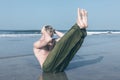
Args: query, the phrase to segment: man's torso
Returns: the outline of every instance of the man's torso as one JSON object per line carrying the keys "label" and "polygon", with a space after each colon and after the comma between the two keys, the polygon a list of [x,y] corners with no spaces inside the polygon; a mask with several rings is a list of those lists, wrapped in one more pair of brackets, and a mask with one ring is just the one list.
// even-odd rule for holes
{"label": "man's torso", "polygon": [[40,57],[39,55],[40,59],[40,63],[43,64],[47,57],[49,53],[54,47],[56,43],[55,39],[52,39],[52,41],[42,48],[40,48],[39,53]]}

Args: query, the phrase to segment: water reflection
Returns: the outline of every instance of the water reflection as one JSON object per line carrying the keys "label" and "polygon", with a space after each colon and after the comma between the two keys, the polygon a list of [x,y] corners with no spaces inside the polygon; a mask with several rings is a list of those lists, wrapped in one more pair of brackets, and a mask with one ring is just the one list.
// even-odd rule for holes
{"label": "water reflection", "polygon": [[[100,56],[94,59],[86,60],[82,61],[78,61],[70,63],[67,69],[65,70],[70,70],[81,67],[89,65],[98,63],[99,62],[103,59],[103,56]],[[52,73],[42,73],[42,74],[39,78],[39,80],[68,80],[67,76],[65,72],[62,72],[54,74]]]}
{"label": "water reflection", "polygon": [[51,73],[44,73],[40,76],[39,80],[68,80],[67,76],[65,72],[61,72],[59,73],[55,73],[57,74]]}

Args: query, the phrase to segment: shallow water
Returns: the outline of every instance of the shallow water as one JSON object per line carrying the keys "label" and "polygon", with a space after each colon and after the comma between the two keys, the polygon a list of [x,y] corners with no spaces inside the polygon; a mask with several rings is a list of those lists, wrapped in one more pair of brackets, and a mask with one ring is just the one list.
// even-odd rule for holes
{"label": "shallow water", "polygon": [[119,80],[120,78],[119,76],[120,72],[120,62],[119,64],[120,58],[119,59],[120,53],[119,55],[120,51],[120,35],[118,34],[103,34],[99,35],[93,35],[87,36],[81,48],[77,53],[67,68],[64,73],[52,74],[48,74],[42,73],[42,71],[39,65],[39,64],[33,54],[33,52],[32,50],[34,41],[38,40],[39,38],[39,36],[29,37],[22,37],[4,38],[0,38],[0,80],[5,80],[9,79],[10,80],[53,80],[57,78],[57,80]]}

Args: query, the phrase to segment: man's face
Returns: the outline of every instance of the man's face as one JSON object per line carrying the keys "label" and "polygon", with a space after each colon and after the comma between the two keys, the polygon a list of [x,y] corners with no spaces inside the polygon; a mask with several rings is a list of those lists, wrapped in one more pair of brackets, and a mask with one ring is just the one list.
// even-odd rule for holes
{"label": "man's face", "polygon": [[46,31],[51,37],[53,35],[48,31],[45,30],[45,28],[44,26],[41,30],[41,33],[42,35],[45,34]]}
{"label": "man's face", "polygon": [[41,30],[41,32],[43,35],[45,31],[45,27],[44,26]]}

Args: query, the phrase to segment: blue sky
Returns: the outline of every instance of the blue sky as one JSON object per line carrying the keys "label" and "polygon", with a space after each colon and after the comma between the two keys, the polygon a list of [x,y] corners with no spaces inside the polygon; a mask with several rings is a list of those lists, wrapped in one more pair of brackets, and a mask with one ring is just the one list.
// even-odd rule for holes
{"label": "blue sky", "polygon": [[96,30],[103,29],[111,29],[120,30],[120,9],[119,11],[120,5],[119,6],[120,0],[0,0],[0,29],[17,30],[22,30],[22,29],[26,30],[37,29],[37,30],[42,28],[43,25],[48,24],[49,24],[55,27],[55,29],[64,29],[68,30],[76,21],[77,13],[77,7],[84,8],[88,11],[89,19],[89,28],[87,29],[91,30],[98,29]]}

